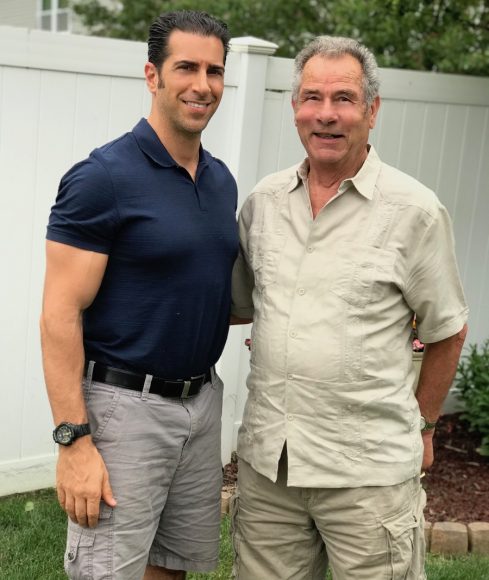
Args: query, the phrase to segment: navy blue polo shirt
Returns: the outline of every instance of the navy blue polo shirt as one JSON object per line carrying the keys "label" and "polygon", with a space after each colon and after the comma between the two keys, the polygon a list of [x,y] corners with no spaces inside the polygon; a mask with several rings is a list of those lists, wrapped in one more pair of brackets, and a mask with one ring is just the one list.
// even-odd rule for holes
{"label": "navy blue polo shirt", "polygon": [[87,358],[115,367],[167,378],[187,378],[204,372],[220,358],[227,337],[229,325],[231,273],[238,247],[236,218],[237,191],[236,182],[225,165],[201,148],[195,183],[184,168],[177,165],[146,120],[142,119],[131,132],[93,151],[87,159],[77,164],[62,178],[47,230],[47,239],[109,255],[108,264],[101,286],[93,303],[83,314],[84,347]]}

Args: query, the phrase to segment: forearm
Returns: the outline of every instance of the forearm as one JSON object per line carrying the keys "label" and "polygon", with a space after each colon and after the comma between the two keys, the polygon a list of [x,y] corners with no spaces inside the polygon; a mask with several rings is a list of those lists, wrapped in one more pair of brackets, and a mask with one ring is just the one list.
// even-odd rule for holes
{"label": "forearm", "polygon": [[55,424],[66,421],[78,424],[87,422],[87,415],[81,386],[84,361],[84,352],[82,335],[81,314],[53,312],[45,309],[41,317],[41,337],[45,382]]}
{"label": "forearm", "polygon": [[430,422],[435,421],[440,415],[443,403],[447,395],[454,378],[467,331],[466,324],[459,333],[442,341],[425,345],[425,349],[416,395],[422,415]]}

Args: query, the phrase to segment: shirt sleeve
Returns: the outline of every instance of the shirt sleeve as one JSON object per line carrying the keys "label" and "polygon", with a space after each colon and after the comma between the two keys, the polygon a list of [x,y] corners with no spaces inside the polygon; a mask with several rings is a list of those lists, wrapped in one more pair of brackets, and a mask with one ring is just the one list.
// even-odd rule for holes
{"label": "shirt sleeve", "polygon": [[55,204],[52,208],[47,229],[47,239],[84,249],[108,254],[119,225],[119,216],[111,178],[105,167],[92,154],[89,158],[77,164],[66,173],[61,180]]}
{"label": "shirt sleeve", "polygon": [[447,210],[440,203],[435,213],[421,237],[416,249],[410,259],[411,268],[405,291],[405,299],[416,315],[416,321],[420,340],[428,344],[446,339],[460,331],[467,320],[468,310],[457,266],[452,226]]}
{"label": "shirt sleeve", "polygon": [[247,201],[243,207],[240,213],[238,221],[240,244],[238,256],[235,262],[232,275],[232,300],[231,313],[235,316],[242,318],[253,318],[254,308],[252,295],[254,287],[254,276],[250,266],[247,251],[247,237],[249,226],[248,221],[250,205]]}

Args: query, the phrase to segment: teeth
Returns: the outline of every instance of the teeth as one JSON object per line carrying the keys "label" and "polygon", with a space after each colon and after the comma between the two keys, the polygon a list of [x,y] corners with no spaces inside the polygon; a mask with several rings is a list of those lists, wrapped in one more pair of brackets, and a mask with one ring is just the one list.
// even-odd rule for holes
{"label": "teeth", "polygon": [[207,108],[207,104],[187,101],[186,104],[194,108],[203,109]]}

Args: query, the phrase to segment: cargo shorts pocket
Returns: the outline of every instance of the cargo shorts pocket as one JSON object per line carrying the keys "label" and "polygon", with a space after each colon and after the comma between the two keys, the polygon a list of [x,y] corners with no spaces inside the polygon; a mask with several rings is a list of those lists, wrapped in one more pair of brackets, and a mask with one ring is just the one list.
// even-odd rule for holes
{"label": "cargo shorts pocket", "polygon": [[405,580],[409,578],[414,552],[415,531],[419,526],[420,523],[414,514],[412,509],[408,509],[391,516],[384,518],[381,523],[386,532],[388,553],[387,564],[387,577],[390,580]]}
{"label": "cargo shorts pocket", "polygon": [[75,531],[74,526],[69,525],[68,532],[68,538],[67,545],[64,557],[64,568],[70,580],[92,580],[93,576],[93,547],[95,539],[95,531],[78,527]]}
{"label": "cargo shorts pocket", "polygon": [[[111,524],[110,521],[113,509],[101,501],[99,517],[99,522],[96,528],[84,528],[68,520],[68,531],[67,544],[64,557],[64,569],[70,580],[92,580],[94,577],[94,570],[100,567],[106,572],[112,567],[110,566],[112,555],[112,534],[108,528]],[[97,545],[105,544],[101,550],[99,549],[97,553],[103,555],[104,562],[95,562],[95,542],[97,538]]]}

